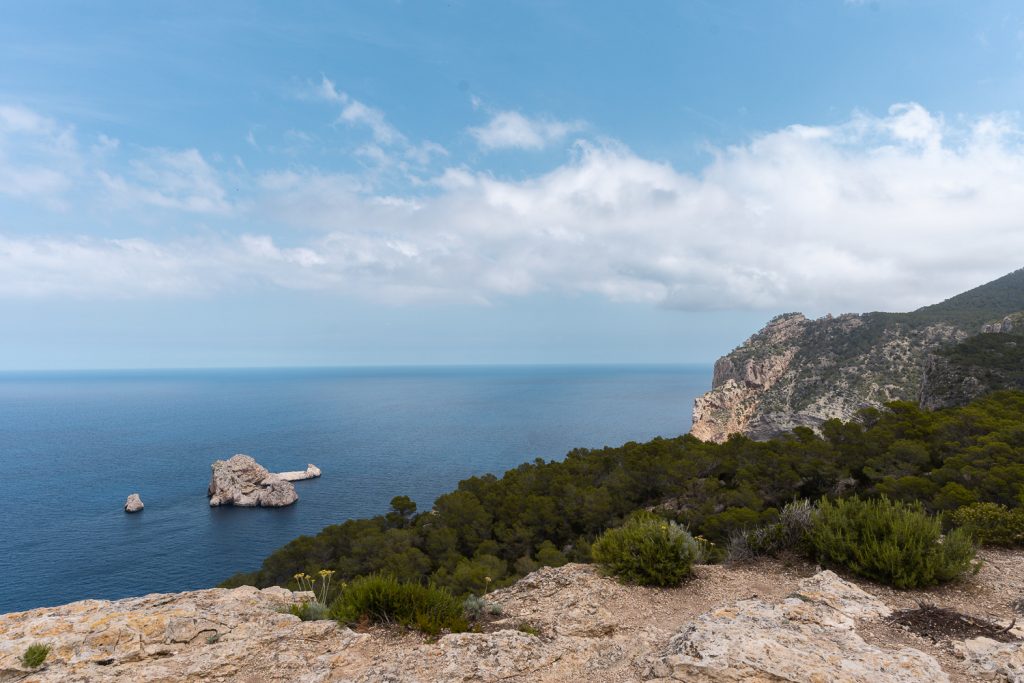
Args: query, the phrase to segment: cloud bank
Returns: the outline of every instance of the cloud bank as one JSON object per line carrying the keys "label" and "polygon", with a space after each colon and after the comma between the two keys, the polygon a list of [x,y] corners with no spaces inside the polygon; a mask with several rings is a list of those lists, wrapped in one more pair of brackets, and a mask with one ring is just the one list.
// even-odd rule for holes
{"label": "cloud bank", "polygon": [[[915,104],[899,104],[880,117],[857,113],[837,126],[795,125],[755,136],[742,144],[711,150],[712,160],[697,173],[685,173],[662,161],[643,158],[617,142],[580,140],[564,163],[536,176],[510,179],[446,161],[403,192],[382,193],[368,177],[295,167],[231,179],[240,196],[224,194],[225,174],[196,150],[152,151],[115,173],[87,155],[75,157],[86,168],[75,177],[92,177],[127,206],[156,206],[175,214],[183,227],[198,216],[222,221],[214,237],[206,230],[162,240],[137,232],[119,240],[90,235],[89,225],[80,226],[81,237],[40,237],[0,228],[0,297],[103,297],[204,296],[238,288],[265,287],[327,291],[401,304],[430,300],[479,302],[537,293],[588,294],[685,310],[745,309],[826,311],[911,309],[1024,265],[1024,153],[1022,132],[1011,116],[990,116],[952,122]],[[54,169],[52,179],[38,162],[76,147],[67,130],[24,111],[0,113],[0,178],[16,177],[8,186],[53,204],[75,179]],[[353,116],[375,141],[416,147],[381,118]],[[492,146],[527,146],[535,140],[514,126],[494,125],[501,113],[480,131],[493,129]],[[34,158],[10,137],[18,126],[31,132],[31,145],[45,149]],[[321,98],[349,108],[353,100],[330,85]],[[131,230],[132,212],[126,207],[123,230]]]}

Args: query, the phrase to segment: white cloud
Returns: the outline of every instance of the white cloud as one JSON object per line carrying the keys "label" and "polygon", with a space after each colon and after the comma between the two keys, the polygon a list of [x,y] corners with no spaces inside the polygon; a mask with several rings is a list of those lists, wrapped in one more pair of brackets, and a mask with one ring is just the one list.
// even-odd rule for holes
{"label": "white cloud", "polygon": [[72,185],[81,163],[73,128],[65,126],[22,106],[0,105],[0,194],[19,199],[39,201],[53,208],[65,207],[64,194]]}
{"label": "white cloud", "polygon": [[196,213],[224,214],[231,211],[231,204],[216,172],[196,149],[181,150],[151,150],[146,158],[134,160],[131,164],[130,178],[100,170],[99,177],[117,201],[127,204],[141,204]]}
{"label": "white cloud", "polygon": [[[363,175],[330,173],[307,167],[264,173],[249,180],[251,196],[231,209],[242,235],[161,241],[9,237],[0,244],[0,295],[108,296],[201,293],[229,288],[264,286],[334,291],[397,303],[436,298],[476,302],[540,292],[595,293],[612,299],[687,309],[905,310],[929,303],[1024,265],[1024,136],[1012,116],[993,116],[952,123],[912,103],[877,117],[859,113],[837,126],[790,126],[717,151],[699,174],[640,157],[621,144],[577,142],[570,160],[541,175],[513,181],[454,164],[423,188],[384,195]],[[134,168],[123,190],[144,203],[184,208],[228,205],[217,177],[197,151],[158,156]],[[268,227],[257,235],[248,226],[255,220]]]}
{"label": "white cloud", "polygon": [[338,120],[351,124],[364,125],[370,129],[375,140],[379,143],[387,145],[405,142],[405,136],[387,122],[383,113],[379,110],[355,100],[350,100],[343,108]]}
{"label": "white cloud", "polygon": [[386,117],[382,111],[350,97],[346,92],[338,90],[334,83],[324,75],[320,84],[315,89],[315,96],[325,101],[341,105],[342,108],[337,120],[350,125],[364,126],[370,130],[376,142],[384,145],[405,144],[407,141],[404,135],[386,121]]}
{"label": "white cloud", "polygon": [[495,114],[485,126],[468,128],[468,131],[483,149],[490,150],[514,148],[532,150],[538,150],[564,139],[567,135],[580,131],[586,126],[580,121],[568,122],[540,119],[532,119],[514,111],[503,111]]}

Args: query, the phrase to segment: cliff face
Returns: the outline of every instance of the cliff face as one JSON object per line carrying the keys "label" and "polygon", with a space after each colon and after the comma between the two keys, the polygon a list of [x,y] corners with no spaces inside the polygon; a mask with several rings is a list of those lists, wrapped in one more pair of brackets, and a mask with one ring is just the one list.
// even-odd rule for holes
{"label": "cliff face", "polygon": [[723,441],[736,432],[757,439],[767,439],[800,426],[816,428],[832,417],[849,421],[861,408],[878,407],[895,400],[919,401],[928,408],[960,405],[995,388],[1024,388],[1024,343],[997,344],[991,340],[1024,330],[1024,269],[940,303],[909,313],[848,314],[811,320],[798,313],[781,314],[715,365],[711,391],[694,401],[692,435],[704,440]]}
{"label": "cliff face", "polygon": [[1024,314],[1017,314],[983,327],[982,333],[949,348],[941,349],[926,358],[919,400],[921,406],[930,410],[962,405],[989,392],[1004,389],[1024,390]]}
{"label": "cliff face", "polygon": [[799,426],[815,428],[828,418],[851,419],[860,408],[879,407],[892,400],[917,400],[925,359],[931,350],[966,337],[967,332],[947,322],[915,327],[886,314],[846,315],[810,320],[798,313],[779,316],[716,364],[711,391],[695,400],[691,433],[704,440],[723,441],[732,433],[741,433],[756,439],[767,439]]}

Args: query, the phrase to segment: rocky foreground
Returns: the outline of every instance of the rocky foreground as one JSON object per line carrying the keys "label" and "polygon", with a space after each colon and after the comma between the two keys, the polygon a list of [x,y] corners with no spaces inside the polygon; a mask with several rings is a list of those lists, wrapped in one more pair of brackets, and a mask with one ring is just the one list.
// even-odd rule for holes
{"label": "rocky foreground", "polygon": [[[481,633],[451,634],[432,641],[414,633],[377,628],[357,632],[328,621],[303,622],[283,611],[309,596],[279,588],[215,589],[110,601],[87,601],[0,616],[0,681],[352,681],[356,682],[499,681],[847,681],[882,682],[994,680],[1024,682],[1024,643],[975,638],[922,637],[895,622],[892,611],[927,601],[1010,624],[1016,600],[1024,596],[1024,553],[987,551],[983,570],[969,580],[929,592],[900,592],[854,583],[815,567],[768,562],[738,567],[702,566],[693,580],[676,589],[646,589],[621,585],[585,565],[545,568],[487,597],[504,609]],[[42,669],[27,671],[18,660],[30,643],[49,643],[53,649]],[[1003,639],[1024,637],[1024,631],[1012,627]]]}

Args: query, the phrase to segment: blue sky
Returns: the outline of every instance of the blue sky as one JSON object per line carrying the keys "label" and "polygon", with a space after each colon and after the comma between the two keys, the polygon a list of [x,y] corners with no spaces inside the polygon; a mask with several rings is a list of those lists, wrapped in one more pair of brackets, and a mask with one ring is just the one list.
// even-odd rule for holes
{"label": "blue sky", "polygon": [[1024,265],[1024,162],[1020,115],[1024,90],[1024,8],[1017,2],[604,2],[8,3],[0,32],[0,369],[428,363],[706,362],[722,354],[779,311],[905,310],[943,298]]}

